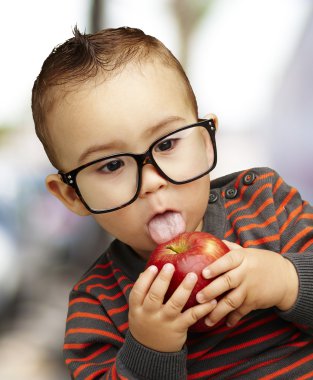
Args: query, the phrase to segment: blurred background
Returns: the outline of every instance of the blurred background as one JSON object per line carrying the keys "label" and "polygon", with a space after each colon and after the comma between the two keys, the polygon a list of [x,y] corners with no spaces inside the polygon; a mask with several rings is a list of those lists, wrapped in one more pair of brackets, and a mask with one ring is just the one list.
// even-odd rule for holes
{"label": "blurred background", "polygon": [[23,1],[0,2],[0,38],[1,44],[0,77],[1,88],[0,117],[0,379],[60,380],[69,378],[62,359],[62,347],[68,294],[72,286],[109,244],[111,238],[100,231],[91,218],[80,218],[70,213],[46,191],[44,181],[46,175],[54,171],[35,135],[30,106],[31,88],[43,62],[54,46],[71,37],[76,23],[81,31],[92,32],[105,27],[129,26],[138,27],[162,40],[181,61],[193,85],[199,104],[200,117],[209,112],[217,113],[220,123],[217,138],[219,159],[213,177],[254,166],[269,166],[275,168],[289,183],[298,188],[304,199],[313,202],[312,138],[313,134],[313,2],[309,0],[124,0],[33,0]]}

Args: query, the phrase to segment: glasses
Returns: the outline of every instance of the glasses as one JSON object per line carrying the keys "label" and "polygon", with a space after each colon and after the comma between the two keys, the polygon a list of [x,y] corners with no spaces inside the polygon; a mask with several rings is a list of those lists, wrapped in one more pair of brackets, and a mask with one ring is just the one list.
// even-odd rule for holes
{"label": "glasses", "polygon": [[215,136],[216,128],[213,119],[200,119],[197,123],[177,129],[156,140],[144,154],[121,153],[98,159],[78,167],[71,171],[66,173],[59,171],[63,182],[74,188],[81,201],[89,211],[96,214],[111,212],[123,208],[136,200],[140,192],[142,180],[142,169],[144,165],[151,164],[163,178],[176,185],[185,184],[196,180],[206,175],[215,167],[217,159]]}

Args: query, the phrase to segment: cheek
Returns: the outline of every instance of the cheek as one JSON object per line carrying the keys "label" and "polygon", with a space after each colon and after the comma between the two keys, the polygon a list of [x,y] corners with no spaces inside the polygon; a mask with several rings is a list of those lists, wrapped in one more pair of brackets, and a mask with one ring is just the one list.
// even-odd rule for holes
{"label": "cheek", "polygon": [[203,208],[204,206],[206,207],[208,202],[210,189],[210,179],[209,175],[207,175],[195,181],[188,184],[184,185],[185,187],[182,193],[185,199],[184,202],[185,202],[190,205],[196,209],[199,207]]}
{"label": "cheek", "polygon": [[138,213],[128,207],[107,215],[103,214],[93,215],[97,223],[112,236],[130,246],[141,256],[147,259],[152,251],[156,246],[154,242],[144,233],[142,220],[138,217]]}
{"label": "cheek", "polygon": [[131,236],[138,236],[140,229],[140,218],[136,217],[136,214],[131,206],[125,208],[111,213],[94,215],[93,216],[97,223],[105,230],[111,235],[120,240],[125,242],[129,240]]}
{"label": "cheek", "polygon": [[186,213],[187,220],[187,224],[191,230],[192,229],[196,228],[202,219],[206,210],[208,204],[210,188],[210,179],[208,175],[198,180],[193,182],[192,182],[185,188],[180,201],[184,208]]}

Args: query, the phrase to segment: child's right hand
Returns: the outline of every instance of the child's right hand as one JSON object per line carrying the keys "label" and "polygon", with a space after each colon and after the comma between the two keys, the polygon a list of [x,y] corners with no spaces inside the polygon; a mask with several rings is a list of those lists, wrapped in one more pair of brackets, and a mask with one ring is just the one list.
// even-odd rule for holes
{"label": "child's right hand", "polygon": [[197,305],[183,312],[181,312],[188,299],[197,281],[197,275],[194,273],[189,273],[182,282],[168,301],[163,305],[164,298],[174,272],[174,266],[166,263],[159,273],[155,266],[148,267],[139,277],[135,283],[130,294],[129,303],[129,328],[131,333],[136,340],[147,347],[154,350],[162,352],[175,352],[181,350],[186,340],[188,328],[200,319],[210,313],[214,308],[216,304],[216,300],[202,304]]}

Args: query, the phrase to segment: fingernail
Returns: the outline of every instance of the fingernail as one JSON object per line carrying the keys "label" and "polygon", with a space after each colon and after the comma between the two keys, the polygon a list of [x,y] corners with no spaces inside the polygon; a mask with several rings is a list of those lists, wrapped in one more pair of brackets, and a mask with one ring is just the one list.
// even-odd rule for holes
{"label": "fingernail", "polygon": [[202,273],[203,277],[207,279],[209,279],[211,276],[211,271],[208,269],[204,269]]}
{"label": "fingernail", "polygon": [[195,273],[191,272],[187,274],[186,277],[187,281],[193,283],[197,281],[197,275]]}
{"label": "fingernail", "polygon": [[217,301],[218,300],[214,299],[210,301],[210,304],[213,306],[211,307],[215,307],[217,305]]}
{"label": "fingernail", "polygon": [[162,269],[166,272],[167,272],[169,273],[174,271],[174,266],[172,264],[168,263],[166,263],[163,267]]}
{"label": "fingernail", "polygon": [[156,273],[158,270],[158,268],[154,265],[150,265],[152,266],[149,266],[148,270],[152,272],[152,273]]}
{"label": "fingernail", "polygon": [[210,327],[214,325],[214,323],[208,318],[206,318],[204,322],[205,322],[206,325]]}
{"label": "fingernail", "polygon": [[227,321],[226,323],[227,327],[229,327],[230,328],[235,326],[237,322],[233,322]]}
{"label": "fingernail", "polygon": [[196,298],[196,300],[200,303],[204,303],[205,301],[205,297],[203,293],[197,293]]}

